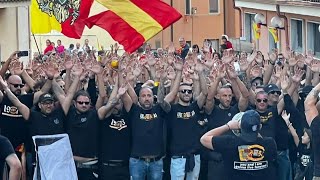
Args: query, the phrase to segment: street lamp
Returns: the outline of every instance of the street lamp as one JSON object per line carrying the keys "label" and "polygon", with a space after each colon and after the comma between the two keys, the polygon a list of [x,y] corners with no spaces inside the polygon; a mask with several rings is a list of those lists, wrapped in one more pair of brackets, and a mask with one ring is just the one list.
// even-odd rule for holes
{"label": "street lamp", "polygon": [[278,29],[284,29],[284,24],[282,20],[279,16],[276,16],[272,18],[271,21],[271,26]]}
{"label": "street lamp", "polygon": [[254,17],[255,24],[256,22],[257,24],[266,26],[266,19],[264,15],[259,13],[257,13]]}

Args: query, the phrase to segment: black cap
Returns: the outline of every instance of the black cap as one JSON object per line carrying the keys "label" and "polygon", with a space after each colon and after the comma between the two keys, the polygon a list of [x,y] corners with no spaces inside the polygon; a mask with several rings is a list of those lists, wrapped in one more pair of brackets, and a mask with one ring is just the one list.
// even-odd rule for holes
{"label": "black cap", "polygon": [[253,110],[247,110],[243,115],[241,119],[241,133],[239,137],[248,142],[253,142],[257,139],[260,128],[261,121],[260,120],[260,116],[257,111]]}
{"label": "black cap", "polygon": [[50,101],[54,101],[54,97],[50,94],[48,93],[44,93],[46,94],[42,94],[39,98],[39,102]]}
{"label": "black cap", "polygon": [[275,91],[276,92],[281,92],[281,91],[278,87],[277,85],[273,84],[269,84],[264,87],[264,91],[268,94],[271,92]]}
{"label": "black cap", "polygon": [[258,76],[259,77],[255,77],[251,80],[251,84],[256,80],[261,80],[263,83],[263,78]]}

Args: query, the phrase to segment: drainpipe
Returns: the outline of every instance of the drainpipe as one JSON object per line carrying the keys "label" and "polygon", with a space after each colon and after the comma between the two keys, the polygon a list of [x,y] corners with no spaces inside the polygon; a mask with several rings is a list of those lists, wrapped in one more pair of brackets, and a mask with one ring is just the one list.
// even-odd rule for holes
{"label": "drainpipe", "polygon": [[242,16],[242,11],[240,7],[236,7],[235,4],[235,0],[233,0],[233,7],[234,9],[239,11],[239,17],[240,31],[240,37],[244,36],[243,35],[243,31]]}
{"label": "drainpipe", "polygon": [[223,5],[224,19],[224,31],[223,29],[225,35],[226,33],[226,3],[227,2],[223,1]]}
{"label": "drainpipe", "polygon": [[284,19],[284,28],[285,32],[286,44],[286,48],[289,47],[289,40],[288,25],[288,21],[287,17],[283,14],[280,14],[280,5],[277,4],[276,7],[276,12],[279,17]]}
{"label": "drainpipe", "polygon": [[[171,31],[170,35],[170,39],[172,43],[173,41],[173,23],[170,27],[170,33]],[[170,6],[173,7],[173,0],[170,0]]]}

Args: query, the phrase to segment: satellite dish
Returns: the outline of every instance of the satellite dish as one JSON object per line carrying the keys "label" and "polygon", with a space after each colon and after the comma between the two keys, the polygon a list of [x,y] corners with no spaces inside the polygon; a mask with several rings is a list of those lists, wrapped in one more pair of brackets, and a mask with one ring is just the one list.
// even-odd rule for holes
{"label": "satellite dish", "polygon": [[[237,114],[233,116],[232,120],[229,121],[236,121],[240,123],[241,123],[242,115],[243,117],[244,112],[241,112],[237,113]],[[237,136],[239,136],[241,132],[240,128],[239,130],[232,130],[233,133]]]}
{"label": "satellite dish", "polygon": [[266,24],[266,19],[264,15],[259,13],[257,13],[254,18],[254,21],[258,24]]}
{"label": "satellite dish", "polygon": [[276,16],[272,18],[271,21],[271,26],[275,28],[283,28],[284,26],[284,24],[282,20],[279,16]]}

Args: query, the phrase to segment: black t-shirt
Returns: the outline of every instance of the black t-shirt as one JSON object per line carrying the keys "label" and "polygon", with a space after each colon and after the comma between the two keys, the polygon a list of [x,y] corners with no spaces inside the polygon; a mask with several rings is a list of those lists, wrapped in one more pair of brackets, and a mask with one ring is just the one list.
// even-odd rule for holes
{"label": "black t-shirt", "polygon": [[314,118],[311,124],[312,138],[312,145],[314,157],[314,176],[320,177],[320,117],[318,114],[318,116]]}
{"label": "black t-shirt", "polygon": [[224,136],[212,137],[212,142],[214,149],[222,154],[224,162],[227,178],[229,180],[267,180],[276,179],[275,172],[275,160],[277,155],[277,151],[275,141],[271,138],[258,138],[256,142],[246,142],[239,137],[226,135]]}
{"label": "black t-shirt", "polygon": [[171,104],[171,110],[167,115],[170,138],[169,136],[170,142],[170,149],[171,155],[176,156],[184,156],[190,153],[194,153],[198,150],[200,141],[199,139],[198,122],[201,118],[200,114],[200,110],[196,101],[187,106],[183,106],[179,104]]}
{"label": "black t-shirt", "polygon": [[[0,112],[1,110],[0,119],[0,124],[1,134],[9,139],[12,144],[14,148],[16,148],[21,144],[25,142],[27,135],[27,126],[21,114],[8,98],[5,94],[2,101],[0,104]],[[33,102],[34,94],[25,94],[27,95],[22,95],[18,96],[18,99],[29,108],[33,107]]]}
{"label": "black t-shirt", "polygon": [[164,119],[165,113],[159,105],[155,105],[152,109],[148,110],[144,110],[139,105],[133,104],[129,112],[129,119],[132,125],[132,144],[131,155],[132,157],[151,156],[159,156],[164,154]]}
{"label": "black t-shirt", "polygon": [[302,143],[300,140],[298,147],[298,152],[299,164],[301,168],[303,168],[309,165],[309,163],[312,163],[312,159],[313,159],[312,155],[312,151],[311,146],[308,148],[307,149],[307,145],[303,144]]}
{"label": "black t-shirt", "polygon": [[96,109],[91,109],[84,113],[78,113],[75,107],[72,106],[69,111],[67,116],[66,125],[66,130],[69,136],[72,149],[73,153],[73,155],[83,157],[90,158],[97,157],[97,153],[98,143],[97,145],[98,137],[98,126],[99,120],[98,115]]}
{"label": "black t-shirt", "polygon": [[3,174],[4,165],[6,161],[5,159],[10,155],[14,153],[15,153],[15,152],[9,140],[5,137],[0,135],[0,178],[1,176],[0,180],[1,178],[2,180]]}
{"label": "black t-shirt", "polygon": [[258,112],[260,116],[262,124],[262,128],[260,132],[260,134],[264,137],[270,137],[275,138],[276,134],[276,119],[278,115],[279,117],[277,107],[270,107],[265,111],[267,112],[262,113]]}
{"label": "black t-shirt", "polygon": [[[210,130],[221,126],[229,122],[233,117],[235,115],[240,112],[238,106],[238,104],[234,104],[236,105],[232,106],[228,109],[222,109],[218,106],[215,106],[212,112],[209,116],[208,123],[208,130]],[[230,131],[226,134],[230,134],[230,136],[232,132]]]}
{"label": "black t-shirt", "polygon": [[31,110],[29,119],[28,119],[30,135],[32,136],[39,135],[49,135],[60,134],[65,133],[64,124],[65,120],[65,116],[63,110],[60,108],[56,108],[51,114],[47,115],[44,114],[38,111]]}
{"label": "black t-shirt", "polygon": [[112,160],[128,160],[130,156],[131,145],[130,142],[130,131],[131,125],[128,119],[127,112],[123,112],[119,115],[113,115],[113,114],[107,118],[103,119],[105,120],[100,121],[100,128],[99,149],[99,153],[100,155],[99,160],[105,161]]}

